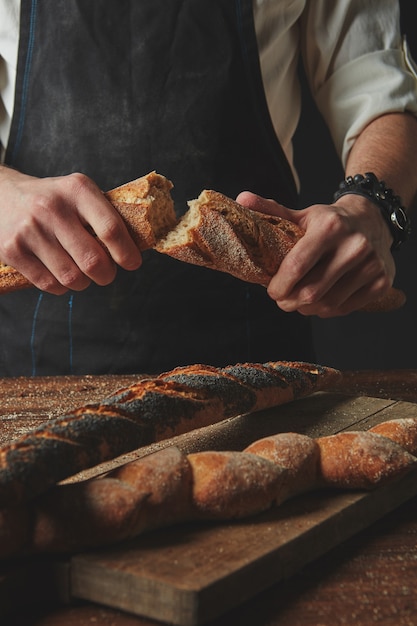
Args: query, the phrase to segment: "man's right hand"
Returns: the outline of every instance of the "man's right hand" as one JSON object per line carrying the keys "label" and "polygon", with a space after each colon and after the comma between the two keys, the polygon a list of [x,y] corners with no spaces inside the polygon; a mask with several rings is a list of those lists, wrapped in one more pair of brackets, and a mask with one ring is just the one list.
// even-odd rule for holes
{"label": "man's right hand", "polygon": [[92,180],[80,173],[55,178],[36,178],[0,165],[0,261],[15,268],[39,289],[58,295],[65,293],[69,289],[79,291],[84,289],[92,282],[105,286],[114,280],[117,265],[127,270],[137,269],[141,264],[141,254],[131,238],[121,217]]}

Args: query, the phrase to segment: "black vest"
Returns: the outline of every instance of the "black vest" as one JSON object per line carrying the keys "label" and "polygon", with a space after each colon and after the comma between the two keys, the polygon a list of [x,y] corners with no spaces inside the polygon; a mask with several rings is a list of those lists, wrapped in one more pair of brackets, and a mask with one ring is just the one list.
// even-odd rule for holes
{"label": "black vest", "polygon": [[[187,200],[197,197],[203,188],[212,188],[234,197],[245,188],[293,207],[297,196],[290,168],[274,133],[263,90],[250,0],[49,0],[22,0],[20,39],[15,107],[5,162],[33,176],[55,176],[80,171],[92,177],[104,191],[156,169],[174,182],[173,196],[178,214],[185,212]],[[87,290],[58,297],[34,289],[0,297],[0,374],[4,376],[54,374],[158,372],[180,365],[201,362],[220,366],[234,362],[313,358],[308,321],[296,314],[283,314],[267,295],[265,289],[204,268],[190,266],[151,251],[145,253],[142,267],[135,272],[118,271],[117,279],[107,287],[90,286]]]}

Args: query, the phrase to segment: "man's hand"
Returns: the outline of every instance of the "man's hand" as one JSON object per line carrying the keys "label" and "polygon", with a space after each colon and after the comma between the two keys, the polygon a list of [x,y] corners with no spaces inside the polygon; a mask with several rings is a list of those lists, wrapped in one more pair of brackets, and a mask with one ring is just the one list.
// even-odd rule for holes
{"label": "man's hand", "polygon": [[67,176],[41,179],[25,175],[9,168],[0,165],[0,262],[10,265],[23,274],[39,289],[58,295],[68,290],[84,290],[92,281],[100,285],[107,285],[115,278],[116,264],[130,271],[141,265],[141,254],[132,240],[122,219],[92,180],[81,174],[72,174]]}
{"label": "man's hand", "polygon": [[296,311],[304,315],[316,315],[323,318],[345,315],[360,308],[381,295],[392,285],[395,274],[395,266],[390,249],[392,238],[388,228],[377,207],[367,199],[352,194],[344,196],[332,205],[314,205],[299,211],[288,209],[271,200],[267,200],[243,191],[236,200],[246,207],[285,218],[298,224],[306,233],[287,255],[268,287],[268,293],[285,312]]}

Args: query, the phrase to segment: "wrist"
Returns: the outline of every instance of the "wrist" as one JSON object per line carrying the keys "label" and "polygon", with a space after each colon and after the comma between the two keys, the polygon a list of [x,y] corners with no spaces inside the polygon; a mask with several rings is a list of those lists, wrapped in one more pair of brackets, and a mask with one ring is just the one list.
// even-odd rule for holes
{"label": "wrist", "polygon": [[394,194],[392,190],[387,188],[383,181],[379,181],[373,173],[366,173],[364,176],[360,174],[353,176],[349,176],[339,185],[339,189],[334,193],[334,200],[336,201],[343,196],[348,194],[352,194],[364,197],[378,207],[383,218],[387,224],[393,238],[392,250],[398,249],[403,242],[407,239],[411,228],[409,219],[403,206],[400,198]]}

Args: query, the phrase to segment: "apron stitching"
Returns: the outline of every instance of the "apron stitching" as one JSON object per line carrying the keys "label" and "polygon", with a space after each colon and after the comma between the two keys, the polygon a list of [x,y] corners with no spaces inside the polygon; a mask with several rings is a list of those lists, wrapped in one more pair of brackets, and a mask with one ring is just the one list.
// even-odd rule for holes
{"label": "apron stitching", "polygon": [[12,156],[12,160],[14,159],[19,149],[22,136],[25,118],[25,114],[27,101],[27,97],[29,86],[29,80],[34,44],[36,20],[37,0],[32,0],[30,18],[30,26],[28,43],[28,47],[23,80],[22,89],[21,108],[17,133],[15,144]]}
{"label": "apron stitching", "polygon": [[35,341],[36,327],[38,315],[40,307],[43,297],[42,291],[39,295],[35,308],[32,323],[32,330],[31,334],[30,343],[32,359],[32,376],[36,376],[36,362]]}
{"label": "apron stitching", "polygon": [[[32,376],[36,376],[36,352],[35,348],[36,330],[41,303],[44,295],[42,291],[39,295],[35,308],[33,316],[30,343],[32,359]],[[72,324],[74,295],[70,294],[68,301],[68,322],[69,344],[69,366],[70,374],[73,374],[73,333]]]}

